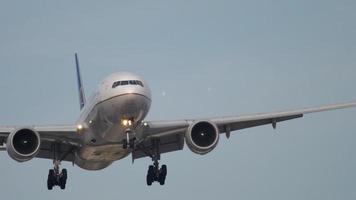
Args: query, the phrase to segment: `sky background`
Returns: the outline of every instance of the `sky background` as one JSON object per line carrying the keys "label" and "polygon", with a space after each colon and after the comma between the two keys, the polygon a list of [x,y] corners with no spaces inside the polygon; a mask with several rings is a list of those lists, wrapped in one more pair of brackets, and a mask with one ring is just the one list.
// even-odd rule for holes
{"label": "sky background", "polygon": [[[148,82],[152,90],[153,101],[148,120],[173,119],[247,114],[321,105],[356,100],[356,2],[352,0],[286,0],[254,1],[168,0],[146,1],[127,0],[115,1],[14,1],[0,0],[0,124],[72,124],[79,115],[79,107],[74,64],[74,52],[78,52],[87,96],[95,89],[100,80],[111,73],[119,71],[130,71],[143,76]],[[186,148],[182,151],[163,155],[161,163],[168,165],[168,175],[165,187],[157,184],[147,188],[145,178],[150,159],[139,159],[132,166],[130,156],[101,171],[86,171],[67,163],[61,164],[68,169],[69,177],[66,191],[61,191],[58,187],[51,191],[47,191],[46,184],[48,169],[52,167],[52,161],[35,159],[20,164],[10,159],[5,151],[0,156],[0,187],[1,199],[116,199],[212,199],[263,199],[280,200],[321,199],[356,199],[356,108],[308,115],[303,118],[279,124],[277,130],[267,126],[238,131],[228,140],[222,135],[218,147],[206,156],[195,155]]]}

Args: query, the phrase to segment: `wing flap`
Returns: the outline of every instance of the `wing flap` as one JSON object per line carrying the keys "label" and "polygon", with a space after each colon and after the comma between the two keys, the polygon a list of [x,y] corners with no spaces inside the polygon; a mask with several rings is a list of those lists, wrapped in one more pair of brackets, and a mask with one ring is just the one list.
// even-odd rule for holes
{"label": "wing flap", "polygon": [[174,134],[184,134],[190,124],[192,124],[197,121],[209,121],[214,123],[219,127],[220,133],[224,133],[227,131],[233,131],[238,130],[269,124],[273,124],[284,121],[300,118],[307,114],[326,111],[354,107],[356,106],[356,102],[350,102],[352,103],[335,104],[318,107],[298,109],[286,111],[266,113],[262,113],[258,114],[237,116],[227,117],[211,118],[193,119],[184,120],[166,121],[146,122],[147,126],[143,130],[144,136],[148,138],[153,137],[157,138],[166,136]]}
{"label": "wing flap", "polygon": [[209,119],[219,127],[220,133],[224,133],[258,126],[269,124],[271,124],[275,127],[276,123],[289,120],[303,117],[306,114],[321,112],[339,109],[351,108],[356,106],[356,102],[350,102],[352,103],[335,104],[318,107],[312,108],[308,108],[298,109],[286,111],[266,113],[249,115],[233,117],[226,117]]}
{"label": "wing flap", "polygon": [[196,121],[209,121],[217,125],[220,133],[226,133],[227,137],[229,137],[231,132],[234,131],[248,128],[270,124],[275,128],[277,123],[302,117],[306,114],[331,110],[348,108],[356,106],[356,102],[349,103],[337,104],[323,106],[314,108],[308,108],[291,110],[287,111],[266,113],[240,116],[226,117],[199,119],[167,121],[144,122],[142,132],[144,136],[139,148],[132,152],[132,160],[148,156],[153,153],[154,149],[152,142],[153,141],[158,139],[160,141],[159,150],[160,153],[165,153],[175,151],[182,150],[184,146],[184,133],[186,133],[188,127]]}
{"label": "wing flap", "polygon": [[234,131],[248,128],[265,125],[270,124],[274,124],[274,129],[276,123],[285,121],[299,118],[303,117],[303,114],[299,114],[301,115],[295,115],[283,117],[274,118],[270,118],[254,120],[245,121],[241,121],[226,123],[223,122],[217,123],[218,128],[220,133],[224,133]]}
{"label": "wing flap", "polygon": [[81,137],[82,136],[77,133],[76,126],[72,125],[59,125],[54,126],[34,126],[33,128],[40,134],[42,142],[43,141],[48,141],[53,142],[70,144],[76,146],[81,146]]}
{"label": "wing flap", "polygon": [[[64,144],[62,143],[57,145],[57,151],[58,157],[60,160],[72,162],[74,161],[75,157],[74,151],[76,147],[69,144]],[[42,141],[39,153],[36,156],[36,158],[51,159],[53,159],[55,155],[54,152],[54,143],[52,142],[46,141]]]}
{"label": "wing flap", "polygon": [[[159,152],[163,154],[164,153],[172,152],[175,151],[182,150],[184,146],[184,138],[182,134],[173,134],[175,135],[164,136],[159,138]],[[147,140],[140,144],[139,148],[137,148],[132,152],[132,156],[133,160],[135,159],[152,156],[152,155],[154,151],[151,139],[147,139]]]}

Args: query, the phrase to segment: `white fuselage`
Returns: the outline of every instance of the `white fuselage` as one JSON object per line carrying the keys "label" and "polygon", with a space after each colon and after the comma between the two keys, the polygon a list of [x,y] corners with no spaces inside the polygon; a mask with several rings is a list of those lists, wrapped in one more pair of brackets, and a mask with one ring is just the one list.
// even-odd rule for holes
{"label": "white fuselage", "polygon": [[[151,102],[151,95],[150,90],[146,82],[140,77],[130,73],[121,72],[112,74],[103,80],[96,91],[91,97],[84,107],[80,116],[77,122],[79,128],[78,133],[82,135],[82,147],[76,153],[76,158],[75,163],[82,168],[90,170],[98,170],[106,167],[114,161],[125,157],[130,154],[130,149],[124,149],[122,142],[127,136],[128,131],[132,134],[129,136],[138,135],[139,129],[150,108]],[[130,120],[130,125],[123,123],[123,120]]]}

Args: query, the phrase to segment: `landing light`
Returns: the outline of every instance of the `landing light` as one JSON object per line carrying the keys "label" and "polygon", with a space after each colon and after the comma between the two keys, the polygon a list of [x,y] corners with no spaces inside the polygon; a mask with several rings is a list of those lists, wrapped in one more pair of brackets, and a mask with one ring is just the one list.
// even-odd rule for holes
{"label": "landing light", "polygon": [[132,121],[131,120],[123,119],[121,122],[123,126],[131,126],[132,125]]}
{"label": "landing light", "polygon": [[79,124],[78,126],[77,124],[77,130],[79,131],[83,130],[83,125]]}

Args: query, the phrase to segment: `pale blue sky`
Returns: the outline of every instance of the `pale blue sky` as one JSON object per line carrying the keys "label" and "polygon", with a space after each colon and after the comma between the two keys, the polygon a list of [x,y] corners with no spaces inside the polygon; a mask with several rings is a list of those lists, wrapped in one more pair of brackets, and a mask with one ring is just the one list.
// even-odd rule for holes
{"label": "pale blue sky", "polygon": [[[79,109],[74,67],[74,52],[78,52],[87,96],[93,91],[100,80],[110,73],[118,71],[130,71],[142,75],[150,84],[153,95],[153,102],[148,119],[169,119],[248,114],[356,100],[356,2],[351,0],[239,1],[182,0],[140,1],[10,1],[0,0],[0,93],[0,124],[54,124],[73,123],[79,115]],[[187,148],[183,151],[164,155],[161,162],[168,165],[168,175],[165,187],[155,184],[151,187],[146,187],[145,178],[150,159],[137,160],[133,166],[130,157],[115,163],[107,169],[95,172],[85,171],[68,163],[62,163],[69,170],[68,190],[62,191],[58,188],[47,192],[46,183],[48,169],[52,167],[51,160],[34,160],[19,164],[9,158],[6,152],[0,153],[0,191],[2,199],[121,199],[222,199],[324,199],[356,199],[356,172],[356,109],[350,109],[309,115],[304,118],[280,124],[276,132],[269,126],[250,129],[234,133],[229,141],[223,136],[216,150],[203,157],[191,153]]]}

